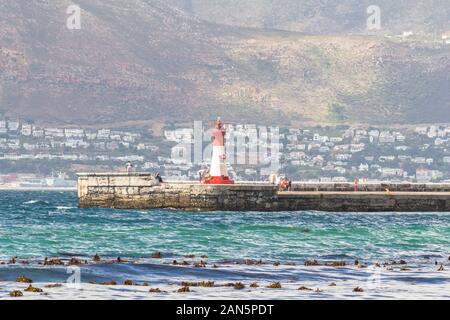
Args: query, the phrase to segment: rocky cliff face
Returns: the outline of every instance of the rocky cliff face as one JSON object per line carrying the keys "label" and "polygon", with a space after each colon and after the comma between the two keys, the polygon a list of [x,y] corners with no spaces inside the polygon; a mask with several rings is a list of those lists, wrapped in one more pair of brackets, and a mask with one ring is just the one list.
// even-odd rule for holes
{"label": "rocky cliff face", "polygon": [[450,46],[436,43],[432,37],[402,42],[395,38],[388,39],[379,35],[370,36],[358,35],[308,35],[296,32],[254,29],[232,25],[223,25],[204,20],[196,11],[199,3],[194,0],[179,7],[156,0],[77,0],[81,8],[82,30],[67,30],[66,25],[66,9],[73,2],[68,0],[45,1],[41,0],[17,1],[0,0],[0,113],[43,122],[89,124],[103,124],[115,122],[145,120],[177,122],[213,118],[218,114],[230,120],[286,124],[302,122],[318,123],[361,122],[375,123],[398,122],[404,123],[450,121]]}

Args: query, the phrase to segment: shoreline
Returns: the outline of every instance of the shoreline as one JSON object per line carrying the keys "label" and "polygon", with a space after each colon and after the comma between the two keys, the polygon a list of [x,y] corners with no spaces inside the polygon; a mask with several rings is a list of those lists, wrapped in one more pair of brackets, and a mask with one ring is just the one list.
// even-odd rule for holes
{"label": "shoreline", "polygon": [[[214,299],[241,299],[264,300],[293,299],[410,299],[414,300],[431,299],[439,299],[450,300],[450,266],[447,262],[441,271],[432,263],[426,266],[414,266],[401,261],[388,265],[327,265],[295,265],[284,263],[279,265],[270,263],[232,264],[208,265],[204,267],[195,267],[191,264],[186,266],[167,263],[146,263],[137,261],[131,262],[115,263],[104,261],[84,266],[33,266],[20,264],[0,266],[0,278],[5,278],[4,273],[7,268],[11,275],[7,281],[0,281],[0,300],[24,299],[29,300],[85,300],[89,299],[108,300],[138,300],[168,299],[172,300],[185,299],[205,300]],[[70,276],[78,269],[81,283],[70,283]],[[13,281],[18,276],[25,276],[31,283]],[[9,295],[15,291],[20,291],[22,295],[15,297]],[[30,286],[38,289],[32,292],[26,290]]]}

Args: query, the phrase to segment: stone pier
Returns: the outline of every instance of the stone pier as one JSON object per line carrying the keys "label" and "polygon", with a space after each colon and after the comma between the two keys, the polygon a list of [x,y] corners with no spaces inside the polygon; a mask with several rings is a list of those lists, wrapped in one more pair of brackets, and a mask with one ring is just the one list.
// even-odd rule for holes
{"label": "stone pier", "polygon": [[349,183],[332,184],[302,183],[294,183],[292,192],[279,192],[277,187],[269,184],[261,183],[241,183],[233,185],[204,185],[193,182],[169,182],[158,185],[148,173],[93,173],[91,174],[79,174],[78,185],[79,206],[83,208],[94,207],[126,209],[139,209],[170,208],[189,211],[291,211],[310,210],[344,212],[375,212],[390,211],[407,212],[420,211],[437,212],[450,211],[450,184],[395,184],[391,183],[383,184],[360,184],[358,193],[353,191],[353,184]]}

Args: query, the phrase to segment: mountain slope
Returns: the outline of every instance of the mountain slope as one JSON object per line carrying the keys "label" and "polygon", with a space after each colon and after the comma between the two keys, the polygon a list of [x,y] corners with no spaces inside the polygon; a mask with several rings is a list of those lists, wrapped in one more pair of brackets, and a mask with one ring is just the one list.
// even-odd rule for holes
{"label": "mountain slope", "polygon": [[228,120],[285,124],[301,122],[323,123],[354,122],[378,123],[450,121],[450,76],[449,46],[434,44],[405,43],[374,36],[316,36],[284,31],[266,31],[214,24],[156,0],[76,0],[82,9],[82,30],[65,29],[66,7],[73,2],[67,0],[15,2],[0,0],[0,113],[43,122],[89,124],[103,124],[122,121],[146,120],[179,122],[213,118],[219,114]]}

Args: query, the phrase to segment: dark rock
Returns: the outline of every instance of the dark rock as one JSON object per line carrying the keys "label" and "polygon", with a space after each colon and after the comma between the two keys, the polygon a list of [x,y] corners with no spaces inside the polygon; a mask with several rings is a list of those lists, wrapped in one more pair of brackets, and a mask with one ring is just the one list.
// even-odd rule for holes
{"label": "dark rock", "polygon": [[250,284],[250,287],[253,288],[258,288],[259,286],[256,282],[252,282],[254,283]]}
{"label": "dark rock", "polygon": [[185,255],[184,258],[191,259],[195,258],[195,255],[191,254],[187,255]]}
{"label": "dark rock", "polygon": [[102,285],[108,285],[112,286],[113,285],[117,285],[117,282],[113,280],[109,281],[108,281],[100,283]]}
{"label": "dark rock", "polygon": [[149,293],[161,293],[162,291],[158,288],[151,288],[149,291]]}
{"label": "dark rock", "polygon": [[50,284],[43,286],[46,288],[53,288],[62,287],[62,284],[58,283],[54,284]]}
{"label": "dark rock", "polygon": [[332,286],[337,286],[336,283],[333,282],[328,285],[331,286],[334,287]]}
{"label": "dark rock", "polygon": [[95,254],[94,258],[93,256],[93,261],[96,262],[100,262],[101,260],[100,256],[97,254]]}
{"label": "dark rock", "polygon": [[353,292],[364,292],[364,290],[362,288],[358,287],[357,287],[353,289]]}

